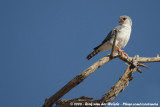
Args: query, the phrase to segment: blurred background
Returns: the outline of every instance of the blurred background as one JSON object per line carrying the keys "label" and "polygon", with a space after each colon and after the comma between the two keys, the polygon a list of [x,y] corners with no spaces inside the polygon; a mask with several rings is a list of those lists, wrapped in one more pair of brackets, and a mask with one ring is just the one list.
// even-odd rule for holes
{"label": "blurred background", "polygon": [[[131,17],[133,22],[131,37],[127,45],[124,49],[129,56],[139,55],[145,57],[155,57],[160,51],[159,47],[160,45],[160,32],[159,28],[160,22],[160,13],[159,15],[160,7],[160,1],[156,0],[120,0],[118,1],[108,0],[43,0],[0,0],[0,77],[0,99],[1,107],[39,107],[43,105],[45,98],[49,97],[55,93],[78,74],[93,64],[99,59],[110,53],[110,50],[97,55],[90,60],[86,60],[86,56],[98,45],[102,42],[110,30],[114,27],[118,25],[119,16],[123,15],[127,15]],[[134,74],[133,78],[128,87],[112,102],[117,102],[121,103],[125,102],[132,103],[159,103],[160,99],[159,89],[160,91],[160,67],[158,62],[156,63],[148,63],[149,69],[142,68],[143,73],[141,74],[137,72]],[[114,59],[97,70],[80,84],[65,95],[62,99],[69,99],[84,96],[92,97],[96,99],[101,97],[116,83],[127,67],[124,62],[118,59]]]}

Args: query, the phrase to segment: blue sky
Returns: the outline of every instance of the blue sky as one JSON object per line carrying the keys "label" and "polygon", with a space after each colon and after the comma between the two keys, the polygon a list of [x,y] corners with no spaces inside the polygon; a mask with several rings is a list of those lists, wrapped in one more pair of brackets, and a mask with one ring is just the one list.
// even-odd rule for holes
{"label": "blue sky", "polygon": [[[140,55],[146,57],[153,57],[160,52],[159,45],[160,47],[160,32],[159,28],[160,22],[160,13],[159,15],[160,7],[160,1],[156,0],[98,0],[25,0],[0,0],[0,77],[0,101],[2,107],[40,107],[44,102],[44,100],[52,95],[56,92],[75,76],[87,68],[95,62],[110,52],[108,51],[98,54],[90,60],[86,60],[86,56],[93,50],[93,48],[100,44],[101,42],[112,28],[118,25],[118,18],[122,15],[127,15],[131,17],[133,21],[132,31],[130,41],[124,49],[126,53],[130,56]],[[142,75],[137,72],[133,76],[134,78],[129,85],[114,101],[121,103],[125,102],[132,103],[156,103],[160,103],[160,96],[159,92],[160,88],[160,68],[159,63],[148,63],[149,69],[142,68],[143,71]],[[114,59],[114,60],[106,64],[96,71],[80,84],[65,95],[62,99],[67,99],[85,96],[96,98],[101,98],[118,80],[126,68],[126,64],[118,59]]]}

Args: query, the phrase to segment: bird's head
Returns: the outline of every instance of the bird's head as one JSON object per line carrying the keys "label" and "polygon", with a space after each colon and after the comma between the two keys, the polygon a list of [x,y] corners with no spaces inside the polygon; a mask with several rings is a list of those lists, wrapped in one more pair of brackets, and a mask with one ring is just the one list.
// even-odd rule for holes
{"label": "bird's head", "polygon": [[125,16],[120,16],[119,19],[119,24],[123,24],[132,26],[132,21],[130,17],[128,16],[127,16],[123,15]]}

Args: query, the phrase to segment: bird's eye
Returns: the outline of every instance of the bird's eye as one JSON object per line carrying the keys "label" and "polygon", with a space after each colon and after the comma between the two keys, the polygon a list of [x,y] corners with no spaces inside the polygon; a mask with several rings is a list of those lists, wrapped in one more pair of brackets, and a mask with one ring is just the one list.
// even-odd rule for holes
{"label": "bird's eye", "polygon": [[126,20],[126,18],[123,18],[123,20]]}

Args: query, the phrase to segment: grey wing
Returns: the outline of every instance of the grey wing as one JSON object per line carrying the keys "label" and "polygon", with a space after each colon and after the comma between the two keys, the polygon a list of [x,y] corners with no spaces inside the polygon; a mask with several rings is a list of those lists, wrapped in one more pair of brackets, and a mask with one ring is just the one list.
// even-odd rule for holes
{"label": "grey wing", "polygon": [[115,37],[115,29],[114,29],[110,31],[107,36],[100,45],[94,48],[94,50],[96,50],[106,42],[111,40],[111,39]]}
{"label": "grey wing", "polygon": [[115,31],[113,30],[111,31],[110,31],[106,38],[103,40],[102,44],[103,44],[108,41],[115,37]]}

